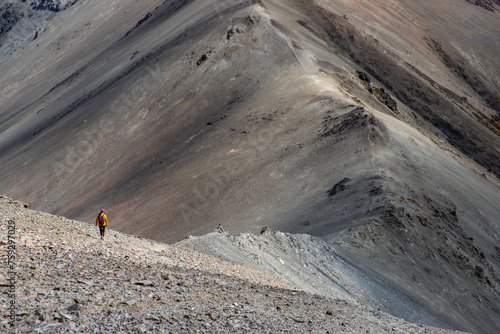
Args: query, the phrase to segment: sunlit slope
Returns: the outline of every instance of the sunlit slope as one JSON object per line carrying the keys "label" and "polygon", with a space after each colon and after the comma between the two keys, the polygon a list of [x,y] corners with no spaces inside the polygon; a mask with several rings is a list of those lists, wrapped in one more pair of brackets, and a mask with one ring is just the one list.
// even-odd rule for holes
{"label": "sunlit slope", "polygon": [[[75,217],[91,219],[97,206],[111,208],[114,224],[125,230],[173,242],[188,233],[204,233],[219,223],[228,224],[235,232],[269,225],[286,229],[314,219],[330,226],[335,231],[341,228],[329,207],[320,205],[333,186],[347,177],[346,170],[368,181],[379,173],[371,167],[373,156],[387,138],[384,127],[371,112],[377,110],[408,122],[445,147],[448,143],[492,171],[498,171],[498,138],[494,122],[483,122],[495,114],[464,80],[444,65],[427,41],[432,37],[448,38],[440,29],[418,28],[423,25],[404,21],[415,32],[426,31],[429,36],[395,35],[401,26],[374,31],[373,23],[361,27],[362,14],[379,22],[384,13],[414,15],[426,20],[432,8],[419,15],[418,6],[392,2],[391,6],[359,11],[370,4],[321,2],[322,7],[299,1],[284,4],[274,1],[260,3],[158,2],[148,7],[133,2],[120,4],[120,11],[109,2],[83,1],[57,18],[54,25],[4,66],[2,110],[2,185],[6,192],[30,202],[36,207]],[[365,195],[372,190],[366,183],[355,197],[346,197],[346,213],[351,219],[369,217],[373,207]],[[467,4],[466,9],[476,15],[496,15]],[[392,53],[407,42],[406,57]],[[352,203],[360,201],[362,209],[353,210]],[[433,55],[433,66],[423,54]],[[375,145],[369,134],[379,135]],[[390,98],[381,99],[381,88]],[[496,29],[498,24],[484,21]]]}
{"label": "sunlit slope", "polygon": [[458,0],[431,3],[420,1],[188,1],[97,1],[85,0],[56,15],[50,26],[0,66],[0,192],[29,203],[34,208],[91,222],[100,208],[106,208],[113,228],[162,241],[175,242],[190,234],[204,234],[220,224],[231,233],[258,232],[265,226],[286,232],[305,233],[322,238],[378,284],[393,287],[395,303],[386,303],[377,296],[370,300],[395,314],[424,323],[435,321],[421,315],[439,313],[439,323],[456,328],[481,332],[498,331],[498,259],[500,147],[498,106],[500,69],[496,58],[500,54],[498,14]]}

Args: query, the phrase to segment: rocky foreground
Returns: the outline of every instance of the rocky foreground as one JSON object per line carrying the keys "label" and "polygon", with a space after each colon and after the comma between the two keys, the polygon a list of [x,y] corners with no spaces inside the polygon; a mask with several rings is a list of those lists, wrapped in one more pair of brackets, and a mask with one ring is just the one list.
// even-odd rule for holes
{"label": "rocky foreground", "polygon": [[[1,235],[0,253],[2,261],[0,276],[2,314],[0,332],[24,333],[207,333],[264,332],[268,333],[289,332],[341,333],[451,333],[452,331],[413,324],[365,306],[306,293],[265,273],[208,256],[173,245],[164,244],[108,230],[105,240],[100,239],[97,228],[91,224],[71,220],[24,208],[23,204],[4,197],[0,199]],[[16,317],[13,323],[9,314],[15,308]]]}

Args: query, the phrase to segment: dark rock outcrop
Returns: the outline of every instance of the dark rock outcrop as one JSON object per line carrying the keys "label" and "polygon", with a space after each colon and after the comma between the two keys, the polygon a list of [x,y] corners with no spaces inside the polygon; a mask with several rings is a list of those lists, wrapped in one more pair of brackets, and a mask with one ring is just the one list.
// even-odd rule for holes
{"label": "dark rock outcrop", "polygon": [[468,2],[475,5],[483,8],[492,12],[497,12],[499,8],[496,6],[500,6],[500,0],[465,0]]}

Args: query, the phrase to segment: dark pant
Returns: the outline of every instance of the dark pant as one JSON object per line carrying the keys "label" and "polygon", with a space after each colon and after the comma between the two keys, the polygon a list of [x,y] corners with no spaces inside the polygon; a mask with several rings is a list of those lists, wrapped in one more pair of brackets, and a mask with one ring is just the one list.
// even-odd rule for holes
{"label": "dark pant", "polygon": [[100,226],[99,224],[99,228],[101,237],[104,237],[105,231],[105,227],[107,226]]}

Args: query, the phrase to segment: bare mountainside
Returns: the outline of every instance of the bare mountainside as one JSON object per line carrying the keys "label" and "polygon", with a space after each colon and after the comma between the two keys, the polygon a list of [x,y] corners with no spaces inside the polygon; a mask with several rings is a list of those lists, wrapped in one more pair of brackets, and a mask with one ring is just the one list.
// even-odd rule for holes
{"label": "bare mountainside", "polygon": [[[84,223],[22,208],[19,204],[2,196],[0,200],[0,217],[2,221],[0,236],[2,263],[7,256],[9,240],[16,240],[16,276],[14,281],[16,318],[12,327],[3,316],[0,326],[3,333],[239,333],[259,332],[270,333],[286,332],[401,333],[420,333],[451,334],[456,332],[409,323],[360,303],[305,293],[300,287],[288,284],[264,272],[185,249],[179,245],[169,245],[108,230],[105,241],[99,238],[96,228]],[[11,291],[12,276],[1,269],[0,278],[2,309],[11,304],[7,291]]]}
{"label": "bare mountainside", "polygon": [[16,50],[23,47],[31,40],[36,40],[40,32],[44,30],[56,13],[71,7],[77,0],[38,0],[32,1],[4,0],[0,2],[0,64],[8,60],[14,54]]}
{"label": "bare mountainside", "polygon": [[[64,11],[58,12],[37,38],[20,46],[0,67],[0,190],[11,197],[23,200],[34,208],[85,221],[93,220],[98,209],[106,207],[113,226],[122,231],[160,241],[175,242],[191,234],[203,235],[221,224],[228,233],[259,232],[264,228],[313,236],[309,248],[324,242],[336,256],[326,257],[327,262],[341,258],[368,282],[353,288],[354,294],[366,290],[363,301],[411,321],[489,334],[500,331],[499,283],[500,117],[499,14],[461,0],[438,1],[297,1],[125,1],[80,0]],[[203,248],[227,257],[222,246],[214,250]],[[336,288],[328,278],[324,283]],[[377,292],[365,289],[383,287]]]}

